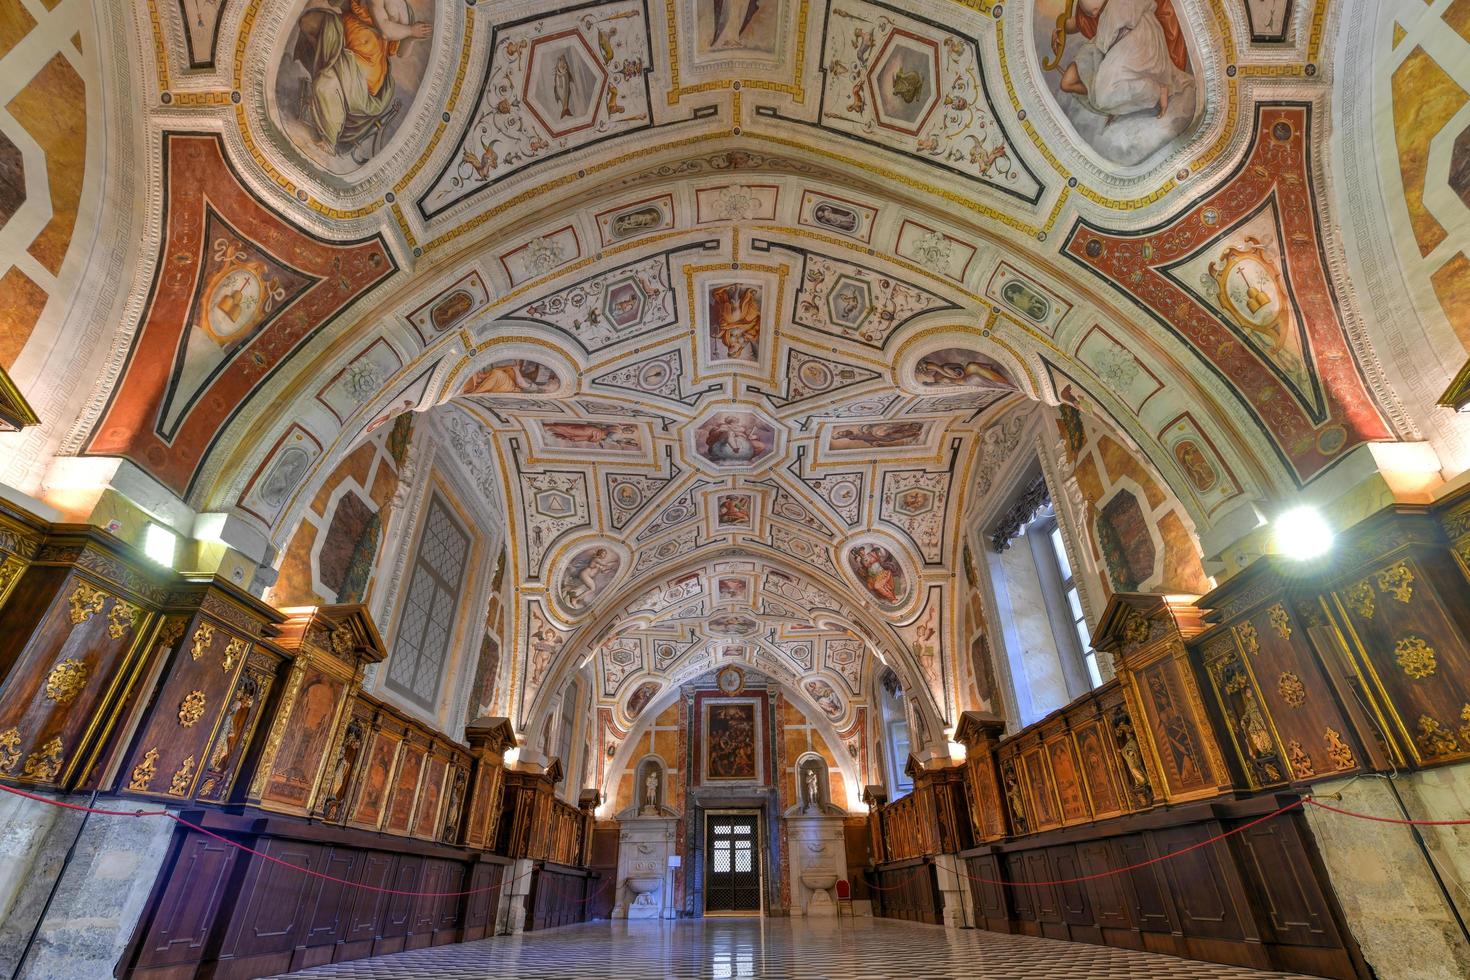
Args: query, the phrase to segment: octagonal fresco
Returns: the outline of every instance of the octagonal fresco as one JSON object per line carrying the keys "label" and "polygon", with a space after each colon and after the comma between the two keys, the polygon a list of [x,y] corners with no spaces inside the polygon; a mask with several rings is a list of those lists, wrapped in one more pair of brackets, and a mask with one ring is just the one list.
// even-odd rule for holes
{"label": "octagonal fresco", "polygon": [[771,456],[777,444],[777,433],[774,425],[762,416],[748,410],[718,411],[694,429],[694,451],[697,456],[714,467],[724,469],[742,469],[756,465]]}
{"label": "octagonal fresco", "polygon": [[936,79],[939,75],[939,51],[935,42],[898,29],[889,35],[869,71],[868,80],[878,124],[910,135],[918,135],[939,102]]}
{"label": "octagonal fresco", "polygon": [[606,71],[580,32],[576,30],[567,30],[532,42],[523,93],[526,105],[545,129],[555,137],[563,137],[593,125],[609,79]]}

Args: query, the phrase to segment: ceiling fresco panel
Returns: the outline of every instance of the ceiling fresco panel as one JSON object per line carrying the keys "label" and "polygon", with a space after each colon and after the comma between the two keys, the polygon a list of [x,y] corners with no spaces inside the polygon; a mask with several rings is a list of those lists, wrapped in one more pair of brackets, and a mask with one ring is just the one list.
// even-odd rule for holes
{"label": "ceiling fresco panel", "polygon": [[[1066,240],[1066,254],[1078,265],[1109,281],[1129,284],[1128,298],[1189,346],[1237,393],[1267,435],[1294,480],[1304,483],[1361,443],[1394,438],[1353,359],[1324,257],[1310,154],[1313,111],[1309,105],[1288,103],[1258,106],[1250,151],[1224,189],[1207,196],[1166,224],[1133,233],[1112,233],[1080,220]],[[1207,252],[1214,256],[1204,267],[1215,287],[1209,292],[1201,277],[1186,287],[1176,267],[1194,262]],[[1274,218],[1266,230],[1256,230],[1265,208]],[[1303,402],[1302,391],[1314,396],[1320,387],[1322,401]]]}
{"label": "ceiling fresco panel", "polygon": [[[380,235],[339,243],[324,240],[280,218],[241,183],[216,135],[171,132],[164,137],[165,235],[158,252],[158,275],[134,342],[134,353],[85,449],[89,454],[125,456],[182,497],[188,494],[208,448],[251,395],[296,351],[364,294],[398,270]],[[188,403],[181,407],[174,404],[183,384],[192,386]],[[168,353],[163,356],[135,356],[143,351]]]}

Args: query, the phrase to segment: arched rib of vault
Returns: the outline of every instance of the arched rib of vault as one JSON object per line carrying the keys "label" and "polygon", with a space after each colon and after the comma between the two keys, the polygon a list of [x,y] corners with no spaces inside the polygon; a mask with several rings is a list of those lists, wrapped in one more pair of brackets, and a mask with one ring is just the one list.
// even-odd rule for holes
{"label": "arched rib of vault", "polygon": [[[915,707],[926,712],[935,734],[942,728],[943,713],[935,703],[912,652],[897,643],[885,620],[867,610],[868,604],[852,595],[851,588],[770,549],[741,548],[738,552],[720,544],[720,558],[747,553],[789,576],[812,583],[844,604],[831,610],[812,610],[813,617],[825,617],[864,639],[866,649],[894,670]],[[628,596],[639,596],[657,581],[677,578],[706,568],[713,555],[698,553],[670,568],[649,572],[625,585],[619,594],[608,599],[606,607],[565,645],[547,670],[545,679],[523,712],[512,712],[526,718],[526,733],[537,732],[536,725],[567,681],[590,661],[607,637],[622,630],[613,630]],[[523,671],[526,667],[528,651],[516,650]],[[954,574],[948,571],[944,577],[952,579]]]}
{"label": "arched rib of vault", "polygon": [[[915,280],[960,308],[951,314],[930,314],[910,324],[891,338],[884,353],[895,363],[930,331],[947,330],[1024,364],[1034,397],[1054,403],[1058,396],[1045,374],[1043,357],[1056,365],[1111,414],[1113,422],[1152,460],[1186,506],[1194,507],[1179,469],[1155,440],[1097,377],[1059,342],[993,307],[983,296],[906,262],[865,255],[857,247],[829,245],[833,252]],[[589,362],[572,339],[536,324],[491,322],[505,308],[553,293],[588,273],[586,265],[555,271],[496,301],[464,327],[453,330],[419,351],[334,433],[319,432],[327,447],[303,480],[303,488],[322,478],[356,444],[367,421],[386,409],[406,383],[432,369],[425,391],[414,407],[421,411],[452,398],[474,368],[492,359],[503,345],[522,342],[542,345],[549,355],[582,368]],[[300,367],[293,382],[256,395],[250,412],[243,412],[209,458],[205,471],[214,475],[206,509],[232,510],[243,485],[287,425],[311,414],[315,390],[336,374],[382,323],[398,323],[397,315],[365,320]],[[1086,320],[1105,324],[1134,349],[1150,357],[1166,384],[1186,398],[1239,474],[1260,493],[1281,484],[1274,457],[1259,430],[1228,404],[1233,397],[1204,372],[1190,371],[1154,332],[1140,329],[1133,320]],[[727,222],[711,229],[645,237],[620,250],[619,261],[631,261],[659,250],[711,240],[721,242],[737,234]],[[293,531],[306,495],[300,491],[269,528],[259,528],[279,550]],[[773,249],[812,246],[808,233],[787,227],[755,226],[748,236],[768,235]],[[1191,513],[1202,530],[1209,527],[1208,515]],[[259,525],[257,517],[235,511],[246,524]],[[597,395],[619,402],[617,394]]]}

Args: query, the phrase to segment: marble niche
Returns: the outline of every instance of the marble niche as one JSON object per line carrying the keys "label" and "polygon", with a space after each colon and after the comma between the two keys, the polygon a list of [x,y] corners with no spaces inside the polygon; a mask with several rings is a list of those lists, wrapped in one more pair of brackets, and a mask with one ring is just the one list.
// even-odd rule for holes
{"label": "marble niche", "polygon": [[612,917],[634,919],[674,918],[676,912],[673,906],[671,856],[675,853],[677,814],[664,804],[668,771],[655,756],[641,761],[635,770],[635,805],[619,814],[620,832],[618,889]]}
{"label": "marble niche", "polygon": [[826,763],[811,755],[799,760],[796,771],[799,802],[784,814],[792,885],[793,913],[813,917],[832,917],[837,915],[836,882],[848,878],[844,829],[845,811],[831,804]]}

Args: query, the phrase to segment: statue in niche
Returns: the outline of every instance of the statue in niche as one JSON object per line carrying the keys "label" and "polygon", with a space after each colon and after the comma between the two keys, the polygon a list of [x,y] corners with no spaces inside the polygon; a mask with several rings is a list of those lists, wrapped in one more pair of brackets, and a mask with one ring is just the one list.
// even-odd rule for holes
{"label": "statue in niche", "polygon": [[821,804],[820,799],[819,778],[815,767],[807,767],[804,774],[806,798],[803,813],[815,806],[820,811]]}
{"label": "statue in niche", "polygon": [[658,813],[659,770],[655,767],[649,767],[644,780],[644,798],[640,813],[645,814],[654,814]]}

